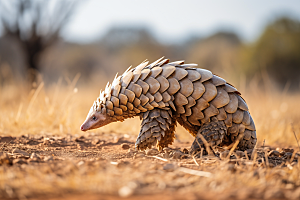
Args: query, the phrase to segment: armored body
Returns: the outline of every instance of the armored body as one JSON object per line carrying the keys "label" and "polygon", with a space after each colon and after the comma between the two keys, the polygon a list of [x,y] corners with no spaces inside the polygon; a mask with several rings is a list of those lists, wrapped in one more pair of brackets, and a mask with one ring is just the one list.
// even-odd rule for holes
{"label": "armored body", "polygon": [[[196,64],[186,64],[182,61],[171,62],[167,59],[162,58],[152,63],[144,62],[132,69],[128,69],[120,76],[116,76],[111,85],[108,83],[104,91],[100,91],[100,95],[94,103],[85,121],[81,126],[81,130],[85,131],[91,129],[98,128],[112,122],[121,121],[132,117],[139,116],[142,121],[139,135],[136,141],[136,147],[141,150],[155,146],[161,149],[173,143],[175,138],[174,131],[177,122],[185,128],[195,137],[199,131],[211,146],[219,145],[220,146],[229,145],[235,142],[239,135],[243,136],[240,141],[237,148],[241,150],[250,149],[254,148],[257,140],[255,126],[247,105],[239,92],[230,84],[223,79],[207,70],[198,68]],[[200,147],[196,143],[197,137],[194,142],[192,149],[205,147],[200,139]]]}

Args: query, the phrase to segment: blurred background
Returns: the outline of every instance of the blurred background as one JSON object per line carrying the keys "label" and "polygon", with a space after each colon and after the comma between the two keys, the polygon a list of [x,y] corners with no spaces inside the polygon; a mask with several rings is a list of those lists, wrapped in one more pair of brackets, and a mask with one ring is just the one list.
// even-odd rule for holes
{"label": "blurred background", "polygon": [[[45,126],[53,128],[57,132],[76,132],[89,107],[107,81],[111,81],[117,72],[121,73],[131,65],[135,66],[147,59],[151,62],[163,56],[172,60],[184,60],[188,63],[197,63],[199,67],[208,69],[221,76],[238,88],[246,99],[258,122],[257,126],[259,130],[269,132],[274,130],[284,133],[287,129],[292,130],[291,124],[299,119],[298,115],[291,117],[299,99],[300,83],[300,1],[293,0],[242,1],[238,0],[216,1],[203,1],[189,0],[185,1],[157,0],[146,1],[130,0],[121,1],[79,0],[0,0],[0,104],[3,115],[0,124],[0,133],[18,132],[11,127],[12,121],[18,126],[21,120],[26,121],[21,127],[26,132],[45,131]],[[42,123],[41,128],[37,128],[37,123]],[[261,110],[270,108],[262,114]],[[282,123],[280,131],[277,126]]]}

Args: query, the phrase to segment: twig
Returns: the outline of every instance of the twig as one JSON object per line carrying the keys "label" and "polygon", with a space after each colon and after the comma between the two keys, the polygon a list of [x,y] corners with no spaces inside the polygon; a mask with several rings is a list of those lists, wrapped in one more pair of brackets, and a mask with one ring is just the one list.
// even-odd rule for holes
{"label": "twig", "polygon": [[269,162],[267,152],[267,150],[264,150],[264,153],[266,161],[264,162],[266,162],[266,166],[269,167]]}
{"label": "twig", "polygon": [[194,170],[188,168],[180,167],[178,170],[185,173],[193,175],[201,176],[206,177],[210,177],[213,175],[209,172]]}
{"label": "twig", "polygon": [[[210,145],[209,144],[200,132],[200,131],[199,129],[197,136],[200,137],[200,138],[204,144],[205,148],[206,146],[206,150],[208,153],[208,155],[214,155],[211,150],[210,147]],[[197,139],[196,137],[197,144],[198,142],[199,147],[201,147]]]}
{"label": "twig", "polygon": [[170,161],[169,160],[162,158],[158,156],[146,156],[148,157],[157,158],[155,159],[161,160],[166,162]]}
{"label": "twig", "polygon": [[293,161],[296,154],[296,151],[294,151],[291,157],[290,162],[291,164],[292,162]]}
{"label": "twig", "polygon": [[263,144],[262,148],[264,148],[265,142],[265,138]]}
{"label": "twig", "polygon": [[233,146],[230,151],[226,159],[229,159],[232,153],[235,149],[239,143],[242,137],[244,137],[244,133],[243,133],[239,134],[239,135]]}
{"label": "twig", "polygon": [[298,140],[296,135],[295,132],[294,127],[292,122],[291,125],[292,131],[295,137],[299,150],[300,152],[300,148]]}
{"label": "twig", "polygon": [[199,165],[196,160],[194,156],[193,155],[193,159],[196,165],[199,166]]}

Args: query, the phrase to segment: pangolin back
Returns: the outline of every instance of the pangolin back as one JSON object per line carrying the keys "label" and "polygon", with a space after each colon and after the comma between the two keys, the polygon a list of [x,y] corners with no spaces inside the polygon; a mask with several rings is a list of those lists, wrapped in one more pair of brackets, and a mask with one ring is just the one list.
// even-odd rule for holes
{"label": "pangolin back", "polygon": [[[239,134],[245,134],[239,145],[241,149],[252,149],[256,143],[256,131],[255,126],[247,105],[237,89],[220,77],[207,70],[199,68],[195,68],[198,64],[184,64],[184,61],[169,62],[169,60],[162,58],[152,63],[144,62],[135,68],[126,70],[122,75],[115,78],[111,85],[107,85],[105,91],[101,92],[100,96],[94,105],[96,109],[106,113],[115,121],[122,121],[127,118],[139,115],[143,121],[142,127],[137,140],[136,144],[139,149],[144,149],[158,143],[158,146],[163,147],[173,142],[174,138],[174,126],[170,132],[170,125],[177,121],[194,136],[202,125],[210,122],[212,118],[219,120],[224,122],[227,128],[226,138],[233,143]],[[147,119],[150,111],[157,109],[158,114],[152,114],[154,117]],[[156,118],[155,122],[150,119]],[[159,141],[165,138],[164,142]]]}

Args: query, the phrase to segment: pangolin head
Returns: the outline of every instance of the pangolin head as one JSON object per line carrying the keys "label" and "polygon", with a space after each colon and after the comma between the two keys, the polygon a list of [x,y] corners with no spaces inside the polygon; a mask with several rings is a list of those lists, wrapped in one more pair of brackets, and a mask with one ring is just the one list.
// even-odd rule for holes
{"label": "pangolin head", "polygon": [[85,131],[98,128],[108,124],[114,121],[115,121],[112,117],[108,115],[106,111],[106,107],[105,103],[107,98],[109,98],[110,90],[110,85],[108,84],[105,91],[100,91],[100,95],[97,99],[93,104],[84,122],[81,126],[80,129],[83,131]]}

